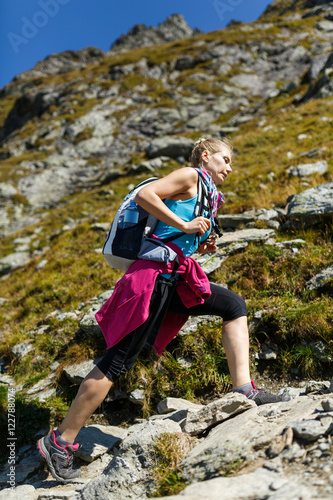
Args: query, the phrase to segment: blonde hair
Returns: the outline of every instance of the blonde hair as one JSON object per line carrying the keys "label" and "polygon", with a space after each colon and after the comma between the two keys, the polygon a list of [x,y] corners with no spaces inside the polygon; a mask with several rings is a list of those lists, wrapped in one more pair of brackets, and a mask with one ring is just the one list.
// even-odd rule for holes
{"label": "blonde hair", "polygon": [[202,160],[201,155],[206,149],[209,153],[213,154],[217,153],[221,151],[221,147],[224,146],[228,148],[232,156],[233,147],[230,141],[224,137],[220,139],[212,138],[201,138],[197,140],[191,154],[190,159],[192,166],[198,168],[202,167]]}

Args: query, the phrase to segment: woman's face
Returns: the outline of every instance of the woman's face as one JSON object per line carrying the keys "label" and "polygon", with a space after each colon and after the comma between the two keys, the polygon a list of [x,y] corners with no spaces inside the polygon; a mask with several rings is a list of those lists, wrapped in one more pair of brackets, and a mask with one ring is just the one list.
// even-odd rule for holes
{"label": "woman's face", "polygon": [[222,146],[220,151],[216,153],[209,153],[206,149],[202,154],[203,166],[211,176],[213,180],[216,185],[222,184],[230,172],[232,171],[231,166],[231,154],[229,148],[225,146]]}

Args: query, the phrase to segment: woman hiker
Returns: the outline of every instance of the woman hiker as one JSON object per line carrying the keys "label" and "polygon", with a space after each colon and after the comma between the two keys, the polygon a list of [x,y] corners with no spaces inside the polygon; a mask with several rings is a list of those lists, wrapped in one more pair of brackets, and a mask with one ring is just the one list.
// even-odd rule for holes
{"label": "woman hiker", "polygon": [[[185,322],[189,316],[204,315],[216,315],[223,319],[222,340],[227,359],[234,392],[244,394],[258,405],[280,401],[281,397],[257,388],[251,379],[249,368],[249,340],[247,324],[247,310],[244,300],[234,292],[209,282],[199,265],[191,256],[196,251],[203,253],[216,250],[213,221],[217,211],[224,201],[223,194],[217,190],[216,185],[223,184],[232,170],[232,147],[228,140],[211,138],[197,141],[191,155],[191,167],[184,167],[142,188],[136,195],[135,202],[159,220],[154,237],[162,240],[175,235],[174,241],[167,244],[177,253],[179,265],[176,273],[171,274],[175,263],[162,263],[139,259],[132,265],[117,285],[113,294],[95,316],[106,339],[108,348],[106,354],[81,383],[77,395],[60,427],[38,441],[38,449],[45,459],[54,478],[61,482],[67,482],[80,476],[80,471],[73,469],[73,455],[80,445],[74,441],[80,429],[105,398],[115,381],[131,367],[144,347],[153,347],[159,355]],[[207,188],[212,217],[193,216],[197,198],[198,176],[202,178]],[[146,290],[142,296],[135,295],[136,286]],[[124,309],[122,300],[132,294]],[[173,288],[168,281],[175,283]],[[164,298],[160,300],[161,290]]]}

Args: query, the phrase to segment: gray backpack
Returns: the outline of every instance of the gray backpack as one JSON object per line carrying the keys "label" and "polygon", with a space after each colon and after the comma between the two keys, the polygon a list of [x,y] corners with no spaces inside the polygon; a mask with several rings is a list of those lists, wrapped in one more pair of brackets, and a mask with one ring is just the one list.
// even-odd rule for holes
{"label": "gray backpack", "polygon": [[[103,255],[110,266],[125,272],[138,258],[167,262],[175,259],[176,253],[165,244],[174,240],[186,233],[181,232],[175,236],[170,237],[163,240],[157,240],[150,238],[154,231],[159,221],[140,206],[136,205],[136,217],[132,218],[130,224],[127,223],[127,215],[133,206],[136,195],[142,188],[148,184],[157,180],[157,177],[152,177],[140,183],[131,191],[127,194],[118,210],[112,223],[103,247]],[[207,192],[207,188],[200,175],[198,177],[198,197],[195,209],[195,217],[201,216],[210,217],[211,212]],[[194,235],[195,239],[199,236]]]}

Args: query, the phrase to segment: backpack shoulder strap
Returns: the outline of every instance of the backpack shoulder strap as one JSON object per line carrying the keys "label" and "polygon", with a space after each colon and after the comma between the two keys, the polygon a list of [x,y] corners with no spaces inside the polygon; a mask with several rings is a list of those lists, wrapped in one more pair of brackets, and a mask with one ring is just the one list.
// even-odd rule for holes
{"label": "backpack shoulder strap", "polygon": [[[209,201],[207,187],[205,183],[198,173],[198,179],[197,190],[198,196],[194,212],[195,217],[203,216],[211,218],[211,209]],[[177,235],[169,237],[162,240],[166,243],[177,239],[186,233],[182,232]],[[199,236],[194,235],[196,239]]]}
{"label": "backpack shoulder strap", "polygon": [[196,205],[195,210],[195,217],[202,216],[206,213],[206,218],[207,216],[207,212],[210,219],[211,215],[211,208],[209,200],[207,187],[201,176],[198,173],[198,196]]}

